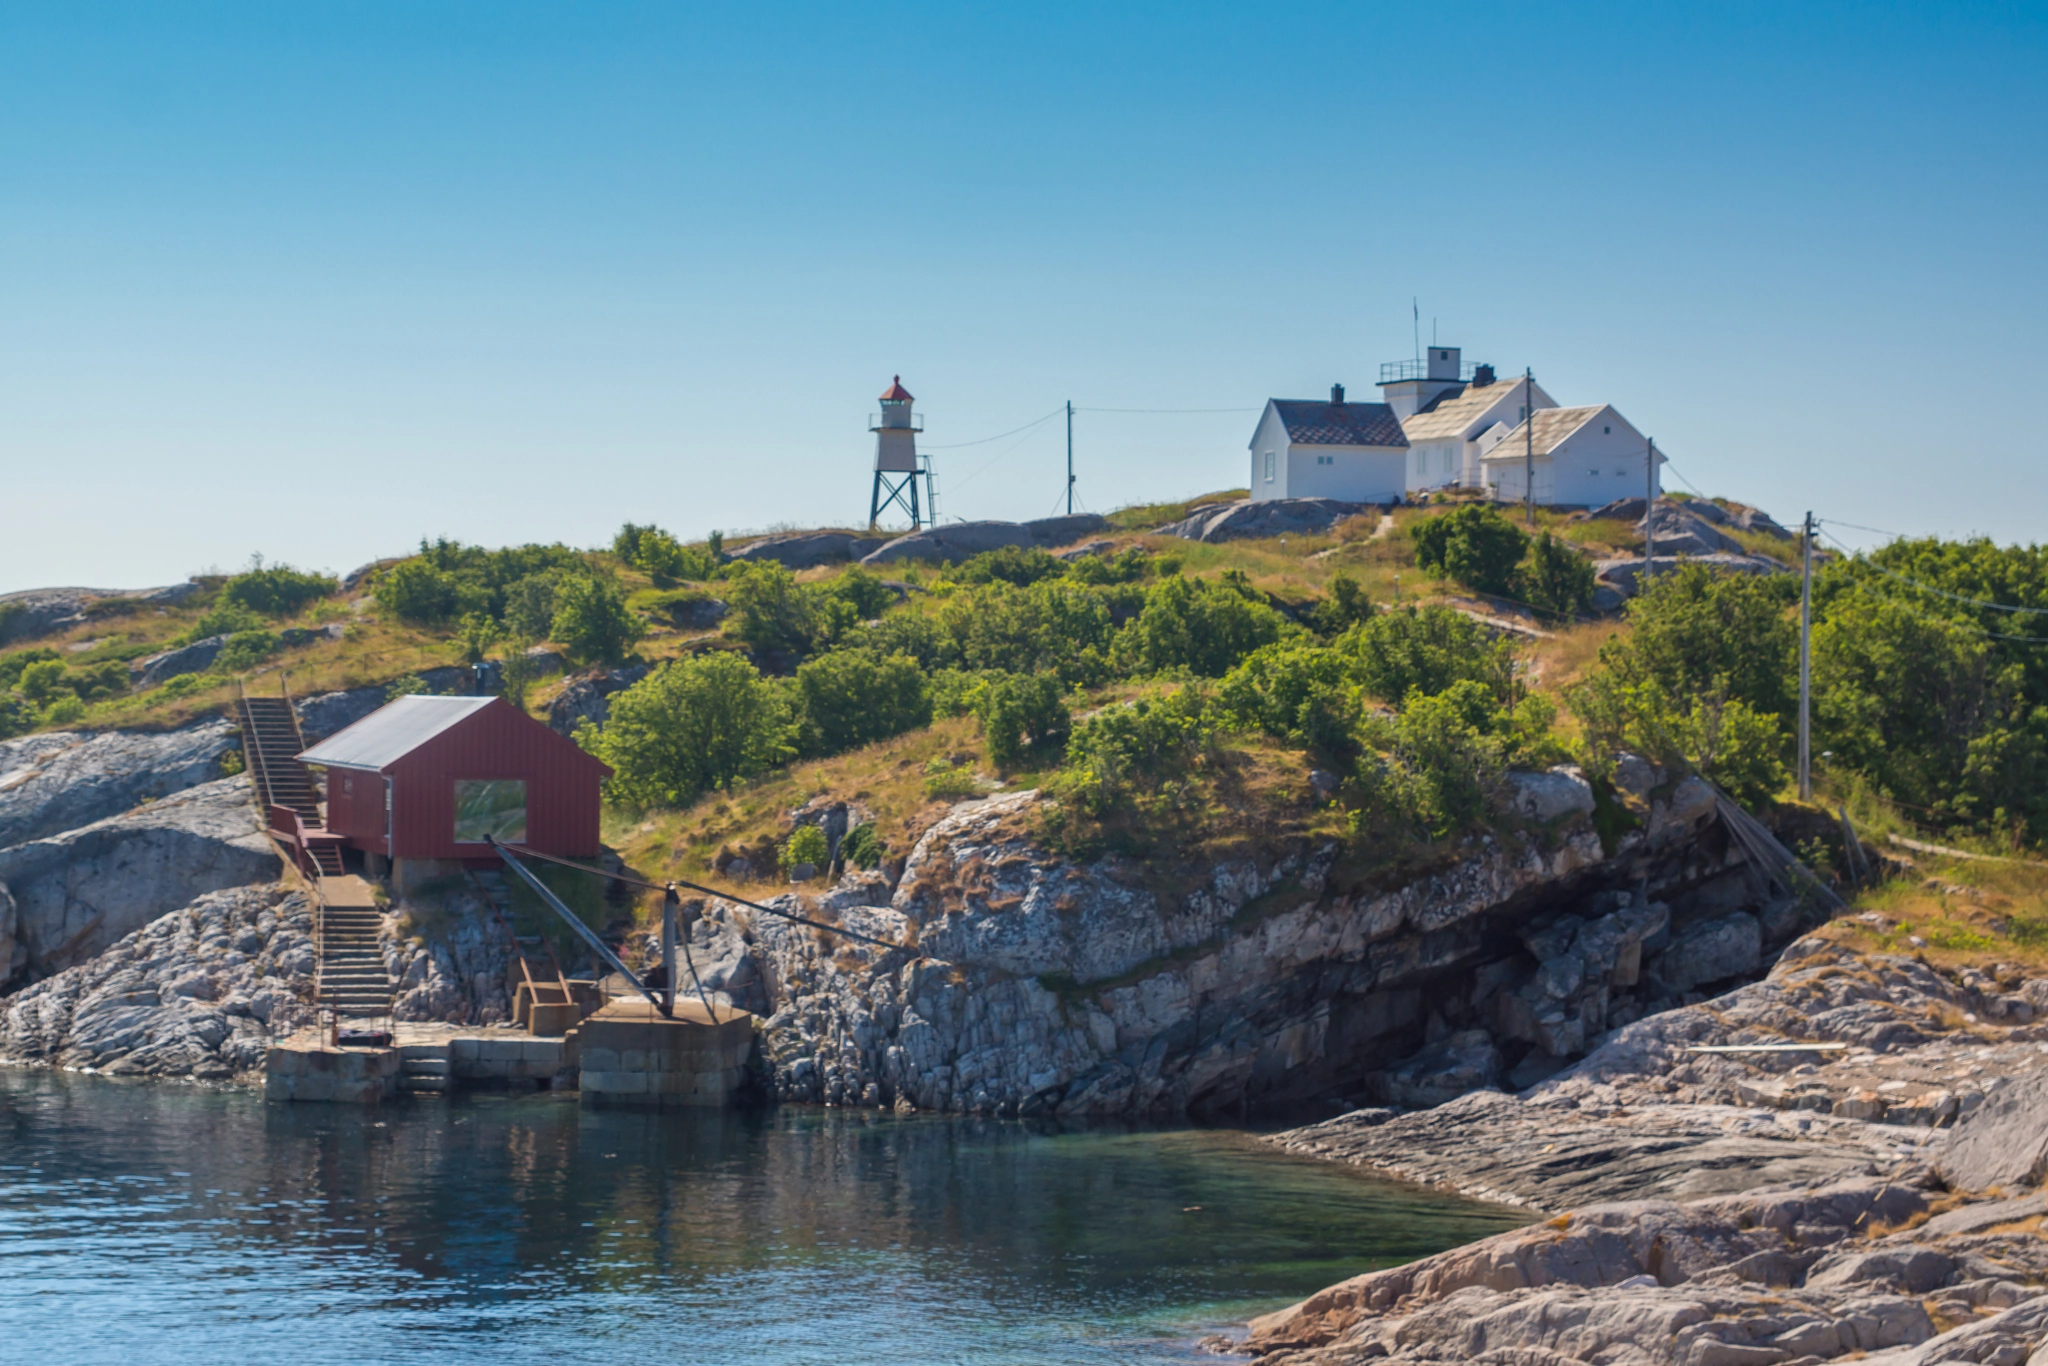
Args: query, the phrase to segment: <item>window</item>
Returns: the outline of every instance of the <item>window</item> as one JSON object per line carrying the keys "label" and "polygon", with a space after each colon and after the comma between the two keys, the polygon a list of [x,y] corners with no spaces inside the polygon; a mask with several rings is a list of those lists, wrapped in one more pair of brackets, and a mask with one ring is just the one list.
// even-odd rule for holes
{"label": "window", "polygon": [[1317,465],[1330,466],[1334,465],[1334,457],[1329,455],[1321,455],[1317,457]]}
{"label": "window", "polygon": [[1611,434],[1611,425],[1603,426],[1603,434]]}
{"label": "window", "polygon": [[524,842],[527,833],[526,784],[523,780],[458,780],[454,784],[454,842],[482,844],[489,837],[512,843]]}
{"label": "window", "polygon": [[1267,451],[1264,455],[1264,482],[1273,482],[1275,478],[1276,460],[1275,452]]}

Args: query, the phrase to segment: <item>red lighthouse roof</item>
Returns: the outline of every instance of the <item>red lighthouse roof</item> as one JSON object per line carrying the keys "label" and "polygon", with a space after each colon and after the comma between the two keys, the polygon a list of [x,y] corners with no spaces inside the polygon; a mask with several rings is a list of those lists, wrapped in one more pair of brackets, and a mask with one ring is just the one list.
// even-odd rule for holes
{"label": "red lighthouse roof", "polygon": [[880,396],[881,401],[888,402],[913,402],[913,396],[900,384],[900,375],[894,377],[891,387]]}

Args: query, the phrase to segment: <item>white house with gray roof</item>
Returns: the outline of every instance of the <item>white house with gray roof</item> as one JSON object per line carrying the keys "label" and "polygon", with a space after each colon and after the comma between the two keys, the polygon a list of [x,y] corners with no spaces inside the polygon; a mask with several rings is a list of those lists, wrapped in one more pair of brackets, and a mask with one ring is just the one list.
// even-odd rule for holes
{"label": "white house with gray roof", "polygon": [[[1477,487],[1481,486],[1481,439],[1495,428],[1509,429],[1518,425],[1532,408],[1538,411],[1558,406],[1538,383],[1518,377],[1499,379],[1491,365],[1478,365],[1455,383],[1430,384],[1434,392],[1421,397],[1420,404],[1402,417],[1402,427],[1411,447],[1406,486],[1410,493],[1452,486]],[[1447,368],[1458,374],[1458,348],[1432,348],[1448,357]],[[1405,381],[1382,381],[1382,390],[1409,388]]]}
{"label": "white house with gray roof", "polygon": [[1524,501],[1529,485],[1525,475],[1533,465],[1534,503],[1595,507],[1626,497],[1642,496],[1650,476],[1648,440],[1610,404],[1537,410],[1531,426],[1523,421],[1506,430],[1495,428],[1482,436],[1480,462],[1484,487],[1499,501]]}
{"label": "white house with gray roof", "polygon": [[1394,409],[1384,402],[1346,402],[1343,385],[1333,385],[1329,401],[1269,399],[1250,441],[1250,497],[1256,501],[1286,498],[1320,497],[1359,503],[1393,503],[1401,500],[1407,486],[1408,442]]}

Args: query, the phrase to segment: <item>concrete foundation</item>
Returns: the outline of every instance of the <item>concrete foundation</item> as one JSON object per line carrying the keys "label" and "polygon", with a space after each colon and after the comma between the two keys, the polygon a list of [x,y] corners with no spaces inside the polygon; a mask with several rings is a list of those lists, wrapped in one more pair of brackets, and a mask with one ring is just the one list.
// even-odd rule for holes
{"label": "concrete foundation", "polygon": [[699,1002],[677,1003],[675,1018],[664,1018],[646,1001],[620,998],[584,1021],[567,1036],[579,1074],[580,1095],[584,1104],[654,1108],[719,1107],[729,1104],[744,1080],[753,1041],[754,1018],[746,1012],[721,1007],[713,1016]]}
{"label": "concrete foundation", "polygon": [[265,1094],[266,1100],[374,1104],[398,1094],[402,1063],[398,1049],[332,1048],[310,1039],[304,1042],[295,1040],[270,1048],[265,1060]]}

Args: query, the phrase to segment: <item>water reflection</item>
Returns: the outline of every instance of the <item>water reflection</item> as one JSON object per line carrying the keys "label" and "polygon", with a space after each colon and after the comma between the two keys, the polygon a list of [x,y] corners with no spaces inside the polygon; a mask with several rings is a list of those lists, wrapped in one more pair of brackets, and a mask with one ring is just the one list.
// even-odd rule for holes
{"label": "water reflection", "polygon": [[42,1073],[0,1073],[0,1359],[33,1341],[39,1361],[210,1362],[281,1354],[294,1361],[615,1361],[621,1350],[743,1355],[754,1362],[1137,1362],[1170,1359],[1187,1333],[1289,1300],[1357,1271],[1422,1255],[1523,1221],[1511,1212],[1428,1196],[1281,1156],[1231,1132],[1032,1128],[1014,1123],[786,1109],[764,1115],[655,1115],[580,1109],[571,1098],[474,1096],[365,1113],[317,1106],[266,1106],[251,1096]]}

